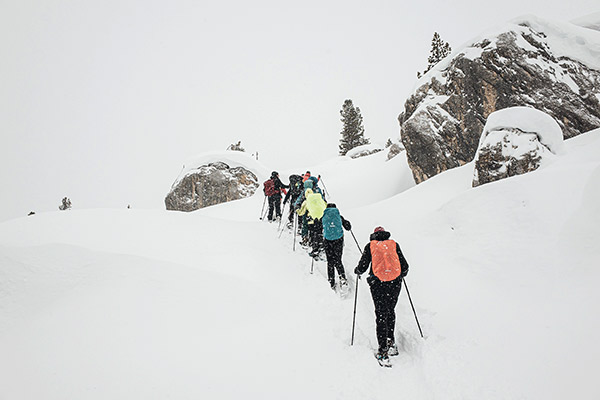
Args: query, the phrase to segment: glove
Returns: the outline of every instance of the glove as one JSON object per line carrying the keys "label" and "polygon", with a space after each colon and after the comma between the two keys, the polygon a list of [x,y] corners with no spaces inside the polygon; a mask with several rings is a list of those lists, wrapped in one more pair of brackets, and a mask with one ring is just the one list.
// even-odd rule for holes
{"label": "glove", "polygon": [[348,231],[352,230],[351,229],[351,225],[350,221],[346,220],[343,220],[342,223],[344,229]]}
{"label": "glove", "polygon": [[354,273],[360,277],[361,273],[358,267],[357,266],[354,270]]}

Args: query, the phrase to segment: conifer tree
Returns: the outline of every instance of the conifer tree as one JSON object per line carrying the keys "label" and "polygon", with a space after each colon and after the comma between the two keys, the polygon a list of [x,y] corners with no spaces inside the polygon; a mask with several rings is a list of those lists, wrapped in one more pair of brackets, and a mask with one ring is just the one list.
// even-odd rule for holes
{"label": "conifer tree", "polygon": [[341,110],[340,109],[341,120],[343,124],[343,130],[340,132],[341,136],[339,147],[339,155],[345,155],[350,150],[356,147],[370,143],[369,139],[364,137],[363,119],[359,107],[354,107],[352,100],[349,99],[345,100]]}
{"label": "conifer tree", "polygon": [[417,77],[419,78],[426,73],[443,59],[450,54],[452,50],[448,42],[443,41],[438,33],[434,32],[431,46],[430,55],[428,58],[428,67],[423,73],[417,72]]}
{"label": "conifer tree", "polygon": [[245,149],[242,147],[241,142],[242,141],[238,141],[237,144],[232,144],[225,150],[232,151],[238,151],[245,152]]}
{"label": "conifer tree", "polygon": [[66,197],[65,196],[62,200],[62,204],[59,206],[59,210],[64,211],[62,210],[67,210],[71,209],[72,205],[70,199]]}

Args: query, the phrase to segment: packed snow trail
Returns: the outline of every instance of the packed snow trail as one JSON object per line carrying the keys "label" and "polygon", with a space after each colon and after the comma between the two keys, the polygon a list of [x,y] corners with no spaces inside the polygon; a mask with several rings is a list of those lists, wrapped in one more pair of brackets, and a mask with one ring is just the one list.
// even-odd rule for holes
{"label": "packed snow trail", "polygon": [[[289,398],[362,398],[411,386],[412,373],[405,373],[403,379],[379,377],[379,367],[373,362],[369,347],[360,352],[350,348],[351,300],[342,301],[329,288],[322,265],[317,265],[315,275],[309,275],[310,258],[277,243],[275,226],[260,222],[234,223],[194,214],[155,212],[94,210],[44,214],[35,219],[8,221],[20,233],[1,236],[2,274],[11,278],[1,280],[2,316],[0,331],[0,385],[7,398],[160,398],[231,398],[244,396],[280,399],[283,392]],[[379,381],[378,389],[368,388],[373,380]]]}

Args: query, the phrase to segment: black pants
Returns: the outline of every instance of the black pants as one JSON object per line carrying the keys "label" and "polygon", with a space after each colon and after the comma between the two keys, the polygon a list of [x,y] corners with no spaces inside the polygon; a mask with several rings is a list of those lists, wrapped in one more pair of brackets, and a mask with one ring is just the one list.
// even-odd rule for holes
{"label": "black pants", "polygon": [[274,219],[273,216],[273,211],[275,210],[276,217],[281,217],[281,210],[280,206],[281,200],[281,195],[275,194],[277,195],[270,196],[268,197],[269,209],[268,216],[268,220],[271,221]]}
{"label": "black pants", "polygon": [[328,280],[332,288],[335,286],[335,270],[337,270],[339,276],[341,281],[346,281],[346,277],[344,269],[342,262],[342,258],[344,242],[342,238],[335,240],[324,240],[324,248],[327,260],[327,266]]}
{"label": "black pants", "polygon": [[395,309],[401,289],[401,285],[402,281],[400,277],[392,281],[387,282],[383,282],[375,278],[370,277],[369,281],[371,292],[375,307],[376,321],[376,327],[378,343],[380,352],[386,351],[387,347],[387,338],[395,342],[394,336],[395,320],[396,320]]}
{"label": "black pants", "polygon": [[309,236],[309,241],[312,248],[312,254],[316,254],[321,252],[323,244],[323,232],[322,223],[320,219],[315,219],[313,224],[308,224]]}

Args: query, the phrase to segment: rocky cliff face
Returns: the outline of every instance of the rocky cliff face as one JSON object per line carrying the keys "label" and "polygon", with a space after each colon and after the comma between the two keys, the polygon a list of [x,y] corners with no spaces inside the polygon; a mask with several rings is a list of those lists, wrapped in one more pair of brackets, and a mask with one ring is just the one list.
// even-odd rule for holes
{"label": "rocky cliff face", "polygon": [[213,162],[199,167],[195,170],[189,171],[182,178],[177,180],[166,197],[165,202],[167,210],[192,211],[205,207],[229,201],[245,198],[254,194],[259,185],[257,176],[250,171],[240,166],[231,168],[225,162]]}
{"label": "rocky cliff face", "polygon": [[478,41],[451,58],[443,61],[421,79],[421,85],[406,102],[404,112],[399,116],[402,142],[406,148],[408,161],[416,182],[419,183],[445,170],[473,161],[487,117],[494,111],[515,106],[527,106],[542,110],[553,117],[561,127],[565,138],[572,137],[600,126],[600,35],[596,32],[572,25],[559,27],[536,19],[528,19],[509,25],[507,30]]}

